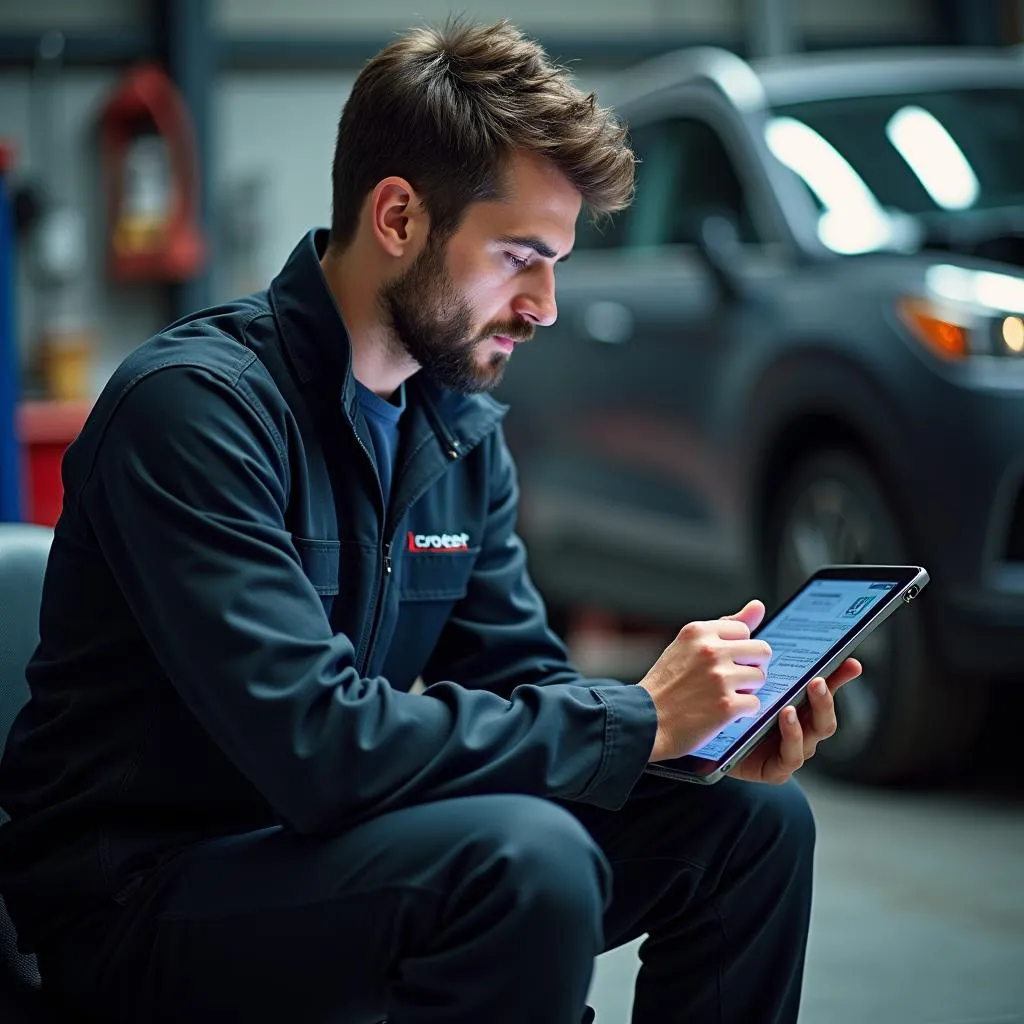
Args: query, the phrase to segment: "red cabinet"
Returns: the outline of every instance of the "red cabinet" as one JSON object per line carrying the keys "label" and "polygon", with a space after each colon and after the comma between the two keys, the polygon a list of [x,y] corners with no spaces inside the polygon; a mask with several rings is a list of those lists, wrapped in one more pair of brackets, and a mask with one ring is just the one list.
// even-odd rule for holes
{"label": "red cabinet", "polygon": [[89,401],[59,401],[35,400],[22,402],[17,409],[17,433],[24,455],[24,478],[25,484],[23,505],[24,519],[29,522],[53,526],[60,514],[63,497],[61,474],[61,463],[65,450],[80,431],[91,407]]}

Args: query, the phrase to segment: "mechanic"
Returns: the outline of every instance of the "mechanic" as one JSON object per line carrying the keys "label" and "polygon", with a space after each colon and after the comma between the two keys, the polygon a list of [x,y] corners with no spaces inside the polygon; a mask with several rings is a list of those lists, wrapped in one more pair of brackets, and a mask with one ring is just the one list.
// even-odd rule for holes
{"label": "mechanic", "polygon": [[585,1004],[596,954],[645,934],[632,1020],[641,1024],[796,1021],[812,891],[813,818],[791,776],[836,727],[831,692],[860,671],[850,660],[720,785],[695,787],[645,774],[647,764],[689,752],[731,719],[754,712],[770,649],[750,636],[765,606],[685,626],[639,684],[582,678],[548,625],[515,530],[518,488],[492,389],[516,346],[556,319],[555,264],[569,256],[581,207],[600,217],[631,201],[635,163],[623,127],[513,26],[452,23],[403,35],[365,65],[342,112],[334,157],[332,226],[303,237],[268,290],[178,321],[133,351],[112,376],[64,461],[65,506],[54,536],[41,609],[41,642],[27,670],[32,696],[13,728],[0,773],[0,802],[13,819],[0,830],[0,883],[24,948],[37,952],[45,990],[108,1021],[358,1021],[564,1024],[593,1018]]}

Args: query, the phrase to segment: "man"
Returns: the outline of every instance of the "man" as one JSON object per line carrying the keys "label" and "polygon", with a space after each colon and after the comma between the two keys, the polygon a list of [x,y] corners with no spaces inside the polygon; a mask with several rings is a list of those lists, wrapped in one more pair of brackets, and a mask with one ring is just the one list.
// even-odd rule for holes
{"label": "man", "polygon": [[333,225],[302,240],[268,291],[182,320],[137,349],[114,374],[64,463],[65,499],[44,589],[40,646],[28,669],[33,698],[14,727],[0,775],[0,801],[14,820],[0,831],[3,890],[25,946],[37,950],[45,985],[67,1002],[114,1021],[358,1021],[567,1024],[581,1019],[595,954],[645,933],[634,1021],[794,1021],[797,1011],[810,900],[813,825],[804,799],[787,779],[836,726],[830,692],[860,670],[849,662],[726,781],[705,791],[643,775],[647,763],[684,754],[737,715],[752,713],[770,649],[749,636],[765,610],[755,601],[734,616],[685,626],[639,685],[581,678],[548,628],[515,531],[517,485],[499,425],[503,409],[486,396],[518,344],[555,319],[554,266],[570,252],[582,203],[598,214],[622,208],[632,196],[633,158],[620,127],[512,26],[415,31],[385,49],[364,68],[342,113],[335,156]]}

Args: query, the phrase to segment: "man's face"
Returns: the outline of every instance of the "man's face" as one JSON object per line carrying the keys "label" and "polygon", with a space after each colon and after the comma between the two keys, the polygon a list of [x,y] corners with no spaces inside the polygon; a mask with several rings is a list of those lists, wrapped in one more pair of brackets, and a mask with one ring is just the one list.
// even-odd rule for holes
{"label": "man's face", "polygon": [[551,325],[556,319],[554,264],[567,256],[575,237],[575,225],[582,197],[552,164],[539,158],[520,154],[512,159],[509,170],[507,199],[472,203],[457,231],[442,245],[430,241],[405,271],[383,285],[378,299],[396,341],[427,373],[444,386],[463,393],[482,392],[498,385],[516,343],[531,339],[537,326]]}

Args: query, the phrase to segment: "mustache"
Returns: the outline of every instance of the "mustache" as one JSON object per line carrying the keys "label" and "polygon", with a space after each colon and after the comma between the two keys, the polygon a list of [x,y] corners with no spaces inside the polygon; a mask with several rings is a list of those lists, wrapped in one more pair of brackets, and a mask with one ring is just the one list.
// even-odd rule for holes
{"label": "mustache", "polygon": [[491,322],[480,335],[479,340],[483,340],[495,336],[502,336],[514,341],[531,341],[536,331],[534,325],[522,320],[513,322]]}

